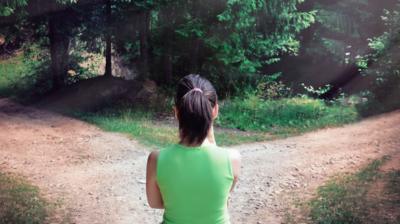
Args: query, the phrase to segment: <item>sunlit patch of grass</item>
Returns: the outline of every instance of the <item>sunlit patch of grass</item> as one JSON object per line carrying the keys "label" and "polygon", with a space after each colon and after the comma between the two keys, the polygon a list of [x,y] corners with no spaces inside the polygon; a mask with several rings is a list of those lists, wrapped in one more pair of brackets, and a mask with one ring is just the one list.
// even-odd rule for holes
{"label": "sunlit patch of grass", "polygon": [[[338,177],[331,180],[323,186],[319,187],[317,197],[309,203],[310,209],[310,216],[312,223],[325,224],[353,224],[364,223],[387,224],[397,224],[400,220],[400,216],[394,219],[388,218],[390,208],[398,209],[400,205],[399,189],[400,177],[398,171],[387,173],[382,172],[378,169],[391,158],[385,157],[379,160],[375,160],[362,170],[355,174],[342,177]],[[377,190],[373,187],[377,182],[382,182],[386,185],[385,189],[378,191],[378,194],[373,197],[369,195],[372,190]]]}
{"label": "sunlit patch of grass", "polygon": [[[125,133],[133,137],[141,143],[147,146],[152,147],[161,148],[178,142],[178,128],[174,125],[163,123],[154,119],[155,115],[151,112],[138,109],[132,109],[122,108],[124,109],[106,110],[95,113],[84,113],[76,114],[79,118],[96,125],[107,131]],[[270,139],[271,137],[263,133],[252,132],[230,131],[218,129],[215,129],[215,135],[218,145],[225,146]]]}
{"label": "sunlit patch of grass", "polygon": [[45,200],[39,195],[39,191],[37,187],[31,185],[21,178],[8,175],[3,174],[5,173],[0,173],[0,223],[5,224],[40,224],[44,223],[47,216],[48,216],[46,208],[47,204]]}
{"label": "sunlit patch of grass", "polygon": [[[252,142],[263,141],[273,139],[279,137],[285,137],[328,126],[335,126],[354,121],[357,119],[357,114],[354,108],[336,105],[328,106],[323,101],[305,98],[282,99],[271,101],[265,101],[255,96],[244,99],[235,99],[221,103],[219,116],[215,123],[215,134],[217,143],[222,146],[226,146]],[[84,113],[78,114],[79,118],[91,123],[97,125],[107,131],[126,133],[130,135],[145,145],[155,147],[163,147],[178,142],[178,132],[177,127],[168,123],[160,121],[154,117],[160,112],[150,108],[135,108],[124,105],[125,106],[109,107],[95,113]]]}
{"label": "sunlit patch of grass", "polygon": [[13,92],[14,87],[18,81],[18,80],[22,78],[28,67],[24,64],[23,59],[23,53],[5,60],[0,60],[0,95],[5,96],[11,95]]}
{"label": "sunlit patch of grass", "polygon": [[328,105],[322,100],[306,98],[290,98],[274,100],[263,100],[256,96],[251,95],[244,98],[237,98],[224,102],[220,109],[221,115],[217,121],[220,126],[245,130],[266,131],[274,134],[286,136],[300,133],[320,128],[331,126],[336,126],[355,121],[359,118],[356,109],[351,106],[343,106],[339,104]]}
{"label": "sunlit patch of grass", "polygon": [[152,114],[141,111],[136,111],[127,109],[129,110],[118,111],[116,112],[105,112],[89,113],[79,114],[78,116],[82,119],[90,123],[96,124],[103,129],[107,131],[125,133],[130,135],[141,142],[143,144],[148,146],[159,147],[163,147],[178,141],[177,140],[176,131],[172,127],[166,126],[161,126],[153,122],[151,119]]}

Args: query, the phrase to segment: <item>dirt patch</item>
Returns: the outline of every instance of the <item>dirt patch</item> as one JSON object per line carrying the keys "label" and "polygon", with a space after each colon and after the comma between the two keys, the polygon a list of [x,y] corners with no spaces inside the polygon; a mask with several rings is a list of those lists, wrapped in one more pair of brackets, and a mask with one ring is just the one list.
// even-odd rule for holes
{"label": "dirt patch", "polygon": [[329,128],[290,138],[261,143],[248,144],[235,147],[240,150],[243,156],[243,172],[236,191],[232,198],[232,204],[231,213],[236,223],[281,223],[287,215],[293,212],[293,204],[304,202],[315,196],[316,188],[333,176],[339,173],[354,172],[374,159],[378,159],[385,155],[393,155],[399,151],[400,141],[398,137],[400,133],[400,111],[395,112],[368,119],[358,123],[344,126],[340,128]]}
{"label": "dirt patch", "polygon": [[[18,105],[6,99],[0,99],[0,169],[23,175],[34,184],[40,187],[47,198],[55,201],[60,200],[64,206],[60,208],[59,214],[67,214],[72,223],[158,223],[161,219],[161,211],[151,209],[147,206],[145,198],[145,166],[148,150],[124,135],[104,132],[93,126],[77,120],[46,111]],[[233,223],[280,223],[283,219],[286,211],[293,198],[307,199],[312,196],[316,188],[334,174],[357,169],[371,160],[386,155],[394,155],[400,148],[400,133],[400,111],[398,111],[339,128],[326,129],[287,139],[235,146],[243,155],[243,171],[238,185],[231,198],[229,207]]]}

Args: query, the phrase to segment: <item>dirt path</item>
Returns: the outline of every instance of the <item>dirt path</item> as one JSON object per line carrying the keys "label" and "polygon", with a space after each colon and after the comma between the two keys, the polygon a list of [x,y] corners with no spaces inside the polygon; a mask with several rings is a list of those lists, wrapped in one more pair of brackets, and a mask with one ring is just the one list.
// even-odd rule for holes
{"label": "dirt path", "polygon": [[[145,165],[148,151],[136,142],[123,135],[103,132],[92,125],[56,114],[22,106],[13,103],[6,99],[0,99],[0,170],[21,174],[41,188],[47,198],[55,201],[60,200],[63,205],[59,212],[60,217],[54,217],[50,222],[59,223],[63,213],[68,215],[69,221],[74,223],[159,223],[162,213],[147,207],[144,194]],[[400,110],[340,128],[326,129],[296,137],[274,141],[236,146],[241,152],[243,157],[243,166],[242,177],[233,195],[229,206],[233,223],[280,223],[285,214],[288,204],[294,198],[308,198],[318,185],[334,174],[351,170],[365,164],[370,160],[381,156],[394,154],[400,150]]]}

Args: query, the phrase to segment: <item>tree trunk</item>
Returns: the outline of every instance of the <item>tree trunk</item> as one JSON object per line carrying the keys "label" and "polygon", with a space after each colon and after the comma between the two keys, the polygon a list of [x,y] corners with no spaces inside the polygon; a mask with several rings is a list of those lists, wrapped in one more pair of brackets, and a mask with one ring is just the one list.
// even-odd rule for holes
{"label": "tree trunk", "polygon": [[164,37],[164,46],[163,63],[163,69],[164,77],[161,79],[164,80],[166,84],[170,84],[172,81],[173,72],[172,55],[172,37],[171,33],[172,31],[173,30],[169,29],[164,30],[166,31]]}
{"label": "tree trunk", "polygon": [[170,47],[169,46],[165,54],[164,55],[164,69],[165,75],[164,79],[166,83],[166,84],[170,84],[172,81],[172,75],[173,71],[172,58]]}
{"label": "tree trunk", "polygon": [[[191,39],[192,44],[189,57],[190,57],[189,66],[189,72],[193,74],[198,74],[199,70],[200,70],[199,61],[199,57],[201,41],[200,37],[196,35],[193,35],[192,40]],[[192,10],[194,18],[198,18],[201,20],[202,5],[201,1],[194,1]]]}
{"label": "tree trunk", "polygon": [[140,29],[140,56],[141,60],[140,64],[141,70],[141,76],[144,77],[148,77],[149,69],[149,46],[148,42],[149,36],[150,16],[150,11],[146,11],[142,12],[141,18]]}
{"label": "tree trunk", "polygon": [[108,77],[112,77],[112,52],[111,33],[111,8],[111,0],[106,0],[106,23],[107,28],[105,36],[106,47],[105,52],[106,63],[105,68],[105,76]]}
{"label": "tree trunk", "polygon": [[172,83],[173,73],[173,66],[172,62],[173,48],[172,50],[174,28],[173,28],[175,24],[172,18],[174,18],[174,13],[173,15],[174,10],[170,5],[169,7],[165,7],[160,11],[161,17],[161,21],[165,21],[163,33],[163,51],[162,64],[163,68],[162,72],[163,76],[161,79],[163,81],[167,84],[171,84]]}
{"label": "tree trunk", "polygon": [[48,35],[50,42],[51,69],[53,82],[53,88],[55,89],[60,87],[64,85],[65,79],[67,73],[69,57],[68,53],[69,43],[69,38],[68,34],[65,29],[65,24],[63,22],[65,18],[63,13],[54,13],[49,17],[48,24]]}

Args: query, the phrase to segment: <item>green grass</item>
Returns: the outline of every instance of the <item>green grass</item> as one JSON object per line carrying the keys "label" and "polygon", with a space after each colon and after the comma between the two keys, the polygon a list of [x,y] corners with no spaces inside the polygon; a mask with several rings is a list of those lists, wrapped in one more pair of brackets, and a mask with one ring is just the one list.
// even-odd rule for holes
{"label": "green grass", "polygon": [[149,146],[156,146],[161,147],[173,142],[176,142],[177,137],[176,132],[173,128],[165,125],[163,126],[159,125],[152,121],[152,114],[144,112],[140,110],[122,109],[123,110],[109,111],[105,111],[94,113],[88,113],[78,114],[77,116],[82,119],[90,123],[97,125],[103,129],[107,131],[125,133],[129,134],[133,136],[143,144]]}
{"label": "green grass", "polygon": [[[390,224],[400,223],[400,216],[395,219],[389,219],[387,211],[391,208],[397,209],[400,208],[400,190],[399,186],[400,180],[399,170],[387,173],[380,171],[380,166],[390,159],[389,157],[383,157],[382,159],[374,161],[362,170],[355,174],[342,177],[338,177],[331,180],[323,186],[319,187],[317,197],[309,203],[311,223],[324,224],[357,224],[361,223]],[[371,196],[371,190],[375,190],[373,186],[378,181],[385,182],[385,189],[376,196]],[[380,211],[384,211],[382,214]]]}
{"label": "green grass", "polygon": [[0,95],[3,96],[9,96],[15,94],[15,87],[19,81],[23,78],[25,73],[27,73],[28,67],[23,61],[24,55],[23,57],[23,53],[5,60],[0,60]]}
{"label": "green grass", "polygon": [[44,222],[48,214],[46,209],[47,203],[40,197],[38,188],[29,184],[21,178],[8,175],[3,174],[5,173],[0,173],[0,223],[5,224],[40,224]]}
{"label": "green grass", "polygon": [[[217,143],[222,146],[234,145],[244,143],[260,141],[289,136],[312,130],[329,126],[336,126],[355,121],[358,118],[356,110],[352,107],[348,106],[333,105],[329,106],[320,100],[304,98],[299,98],[283,99],[271,101],[264,101],[257,97],[248,97],[243,99],[238,98],[231,100],[222,102],[220,106],[220,113],[217,119],[214,131]],[[155,119],[156,115],[160,113],[160,110],[138,108],[123,106],[118,106],[114,108],[110,106],[96,113],[85,113],[77,114],[79,118],[96,125],[107,131],[125,133],[130,135],[145,145],[155,147],[163,147],[178,142],[178,131],[176,126]]]}
{"label": "green grass", "polygon": [[286,136],[296,134],[329,126],[336,126],[355,121],[359,118],[356,109],[351,106],[343,106],[339,104],[328,105],[322,100],[306,98],[290,98],[275,100],[263,100],[255,96],[250,96],[243,98],[236,98],[232,100],[224,102],[220,110],[220,116],[218,120],[218,124],[224,127],[235,128],[242,130],[265,131],[273,134]]}
{"label": "green grass", "polygon": [[[107,131],[125,133],[130,135],[141,142],[143,144],[150,147],[164,147],[178,142],[178,127],[155,120],[155,113],[139,109],[119,108],[121,109],[109,110],[105,110],[95,113],[86,113],[74,114],[79,118],[96,125]],[[270,138],[271,137],[263,133],[253,132],[241,132],[217,129],[216,127],[215,132],[216,141],[222,146],[233,145],[241,143],[258,141]]]}

